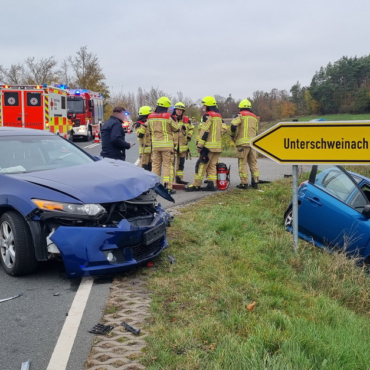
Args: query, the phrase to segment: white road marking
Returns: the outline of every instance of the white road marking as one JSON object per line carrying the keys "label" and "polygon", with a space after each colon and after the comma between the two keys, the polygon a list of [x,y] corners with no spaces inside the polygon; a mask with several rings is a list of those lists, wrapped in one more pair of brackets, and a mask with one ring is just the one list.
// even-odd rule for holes
{"label": "white road marking", "polygon": [[134,164],[137,166],[138,166],[140,162],[140,158],[138,158]]}
{"label": "white road marking", "polygon": [[88,148],[92,148],[100,145],[100,143],[93,143],[95,144],[91,144],[87,146],[83,147],[84,149]]}
{"label": "white road marking", "polygon": [[89,277],[90,278],[83,278],[78,289],[67,317],[48,365],[47,370],[65,370],[70,356],[77,333],[89,295],[93,284],[93,279]]}

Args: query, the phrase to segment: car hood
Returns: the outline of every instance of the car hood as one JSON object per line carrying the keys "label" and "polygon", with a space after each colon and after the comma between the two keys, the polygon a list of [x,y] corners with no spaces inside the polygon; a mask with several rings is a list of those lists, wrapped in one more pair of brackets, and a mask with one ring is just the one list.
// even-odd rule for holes
{"label": "car hood", "polygon": [[58,169],[29,173],[11,175],[12,177],[38,185],[66,194],[84,203],[105,203],[116,202],[136,198],[144,192],[155,187],[159,180],[157,175],[129,163],[117,160],[108,159],[104,159],[93,163]]}

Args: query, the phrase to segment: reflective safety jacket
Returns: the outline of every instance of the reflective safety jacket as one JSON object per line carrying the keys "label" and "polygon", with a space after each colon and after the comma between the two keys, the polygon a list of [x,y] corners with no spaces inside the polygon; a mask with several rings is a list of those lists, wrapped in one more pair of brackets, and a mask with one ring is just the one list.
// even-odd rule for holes
{"label": "reflective safety jacket", "polygon": [[179,131],[180,127],[179,123],[174,121],[170,113],[151,113],[148,117],[147,125],[151,135],[152,141],[152,150],[169,149],[174,149],[174,141],[173,132]]}
{"label": "reflective safety jacket", "polygon": [[231,121],[231,137],[235,138],[235,146],[249,146],[251,139],[257,135],[258,127],[258,117],[251,112],[247,111],[241,111],[236,118]]}
{"label": "reflective safety jacket", "polygon": [[191,139],[194,132],[194,126],[186,115],[177,123],[179,123],[180,129],[179,131],[174,133],[174,139],[175,151],[179,153],[183,153],[188,151],[188,143]]}
{"label": "reflective safety jacket", "polygon": [[208,149],[211,152],[222,152],[222,135],[227,132],[227,126],[222,122],[222,118],[220,114],[212,111],[208,111],[206,115],[203,116],[203,120],[202,125],[200,129],[199,135],[199,139],[196,146],[200,149],[204,147]]}
{"label": "reflective safety jacket", "polygon": [[149,154],[152,152],[152,146],[150,133],[148,129],[147,130],[147,125],[144,121],[140,121],[138,120],[134,125],[134,127],[136,134],[138,138],[139,148],[139,155],[144,154],[142,153]]}

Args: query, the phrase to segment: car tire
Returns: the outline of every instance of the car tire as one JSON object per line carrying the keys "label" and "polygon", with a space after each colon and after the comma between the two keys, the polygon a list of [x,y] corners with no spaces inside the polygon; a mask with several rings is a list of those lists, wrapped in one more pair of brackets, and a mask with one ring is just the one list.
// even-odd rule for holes
{"label": "car tire", "polygon": [[8,274],[14,276],[24,275],[32,272],[37,268],[38,263],[35,257],[35,254],[33,242],[30,230],[24,218],[18,213],[14,211],[10,211],[3,214],[0,219],[0,257],[1,263]]}
{"label": "car tire", "polygon": [[92,140],[92,134],[90,128],[89,130],[88,128],[86,137],[84,137],[84,141],[89,142]]}
{"label": "car tire", "polygon": [[292,226],[293,216],[293,210],[292,205],[286,212],[284,216],[284,225],[285,227]]}

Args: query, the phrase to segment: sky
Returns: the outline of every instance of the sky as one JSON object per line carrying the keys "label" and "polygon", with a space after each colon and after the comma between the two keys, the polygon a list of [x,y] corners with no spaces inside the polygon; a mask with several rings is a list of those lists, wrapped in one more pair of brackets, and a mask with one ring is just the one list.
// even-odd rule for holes
{"label": "sky", "polygon": [[159,88],[173,96],[180,92],[194,100],[210,95],[232,96],[236,99],[250,98],[256,90],[270,91],[274,88],[288,91],[298,81],[304,86],[308,86],[315,72],[320,68],[343,57],[365,56],[370,54],[368,37],[370,33],[370,2],[363,0],[342,1],[334,0],[313,0],[309,1],[287,0],[243,0],[166,0],[65,0],[61,1],[39,0],[0,0],[0,18],[2,31],[0,37],[0,65],[8,67],[12,64],[21,63],[28,57],[44,58],[53,56],[60,62],[83,46],[98,56],[110,92],[136,92],[139,87],[148,91],[151,87]]}

